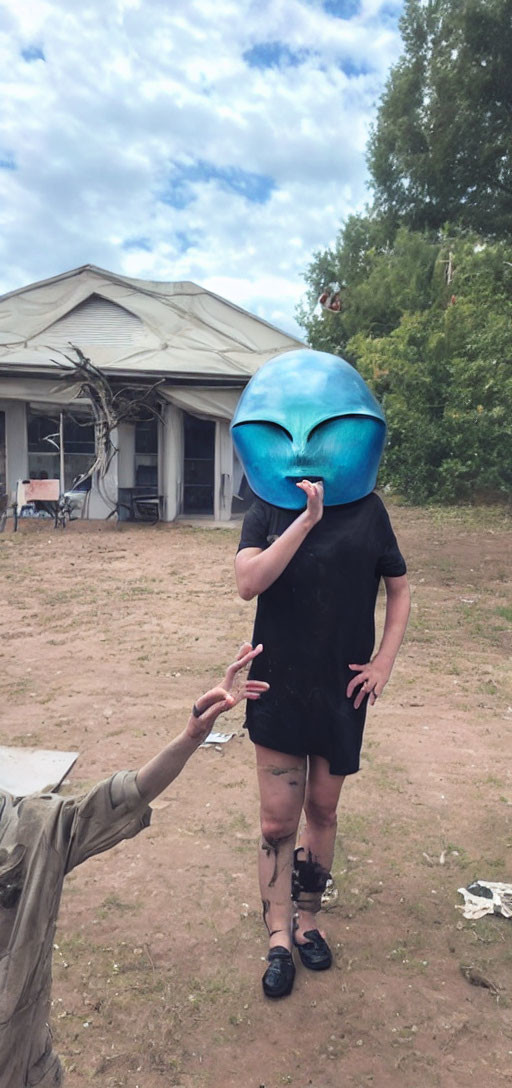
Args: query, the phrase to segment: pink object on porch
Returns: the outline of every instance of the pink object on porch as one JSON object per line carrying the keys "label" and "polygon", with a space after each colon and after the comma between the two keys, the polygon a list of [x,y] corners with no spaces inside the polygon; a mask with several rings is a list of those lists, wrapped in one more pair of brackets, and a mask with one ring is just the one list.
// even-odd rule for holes
{"label": "pink object on porch", "polygon": [[45,501],[49,502],[58,501],[60,492],[60,484],[58,479],[40,479],[19,481],[17,491],[17,502],[19,507],[33,501]]}

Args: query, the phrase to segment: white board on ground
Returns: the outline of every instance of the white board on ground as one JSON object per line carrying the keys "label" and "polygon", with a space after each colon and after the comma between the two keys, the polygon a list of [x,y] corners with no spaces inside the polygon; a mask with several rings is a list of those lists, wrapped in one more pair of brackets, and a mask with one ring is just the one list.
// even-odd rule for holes
{"label": "white board on ground", "polygon": [[21,748],[0,746],[0,788],[16,796],[23,796],[36,792],[57,789],[74,764],[78,756],[79,752],[66,752],[33,748]]}

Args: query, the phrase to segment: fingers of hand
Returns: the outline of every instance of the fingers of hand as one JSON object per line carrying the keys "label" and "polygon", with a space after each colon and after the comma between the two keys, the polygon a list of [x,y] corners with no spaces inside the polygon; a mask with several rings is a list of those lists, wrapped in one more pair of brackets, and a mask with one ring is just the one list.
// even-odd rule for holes
{"label": "fingers of hand", "polygon": [[228,673],[232,671],[235,673],[247,665],[257,656],[263,651],[263,645],[259,644],[253,648],[250,643],[245,643],[241,648],[234,663],[228,667]]}
{"label": "fingers of hand", "polygon": [[246,681],[244,685],[234,695],[234,703],[233,705],[245,699],[254,700],[259,699],[262,694],[268,690],[270,685],[268,683],[261,681]]}
{"label": "fingers of hand", "polygon": [[351,698],[358,688],[354,702],[354,707],[357,709],[362,703],[364,699],[369,696],[369,701],[372,706],[378,697],[382,692],[384,685],[382,681],[376,678],[369,673],[365,673],[366,666],[354,665],[348,666],[353,670],[362,670],[358,675],[352,678],[347,687],[346,693],[348,698]]}
{"label": "fingers of hand", "polygon": [[248,681],[245,686],[244,692],[242,697],[253,700],[255,699],[259,699],[261,695],[268,691],[270,686],[267,682],[259,681]]}
{"label": "fingers of hand", "polygon": [[241,646],[236,656],[236,662],[237,662],[244,657],[253,650],[252,644],[248,642],[244,642]]}
{"label": "fingers of hand", "polygon": [[[348,698],[351,698],[356,689],[360,684],[364,682],[365,678],[361,675],[355,675],[349,682],[346,692]],[[349,668],[354,671],[355,670],[363,670],[367,667],[363,665],[349,665]]]}
{"label": "fingers of hand", "polygon": [[231,695],[223,688],[218,687],[218,688],[213,689],[203,695],[197,700],[195,705],[200,713],[200,718],[209,709],[227,700],[230,706],[233,700]]}
{"label": "fingers of hand", "polygon": [[381,680],[375,680],[368,678],[362,683],[353,706],[357,708],[363,701],[365,697],[369,697],[369,701],[370,705],[373,705],[382,693],[385,685]]}
{"label": "fingers of hand", "polygon": [[[239,677],[236,683],[237,675],[251,663],[253,659],[259,655],[263,650],[263,644],[258,644],[254,649],[250,644],[246,643],[242,647],[236,660],[228,668],[223,683],[224,687],[230,691],[234,688],[234,694],[237,694],[244,680]],[[247,652],[243,652],[247,646],[248,648]]]}
{"label": "fingers of hand", "polygon": [[324,491],[322,481],[313,482],[306,479],[296,482],[296,486],[303,490],[309,499],[319,498],[322,502]]}
{"label": "fingers of hand", "polygon": [[[236,660],[228,668],[222,684],[206,693],[197,700],[195,705],[200,713],[200,718],[211,706],[216,706],[216,716],[225,710],[229,709],[250,693],[251,698],[256,698],[268,689],[269,685],[261,681],[249,681],[243,678],[239,678],[239,682],[233,691],[233,685],[238,673],[250,664],[252,660],[262,652],[264,646],[260,644],[253,648],[250,643],[244,643],[240,648]],[[219,708],[215,705],[225,701],[225,706]]]}

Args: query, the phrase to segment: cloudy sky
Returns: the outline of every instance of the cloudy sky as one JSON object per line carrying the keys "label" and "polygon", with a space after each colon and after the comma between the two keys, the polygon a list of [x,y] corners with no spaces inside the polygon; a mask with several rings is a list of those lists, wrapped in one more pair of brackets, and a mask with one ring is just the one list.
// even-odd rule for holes
{"label": "cloudy sky", "polygon": [[367,199],[364,145],[388,71],[401,52],[397,24],[403,0],[0,0],[0,293],[89,263],[130,276],[163,280],[193,280],[291,332],[298,332],[293,316],[304,289],[303,274],[314,252],[331,244],[344,217],[363,207]]}

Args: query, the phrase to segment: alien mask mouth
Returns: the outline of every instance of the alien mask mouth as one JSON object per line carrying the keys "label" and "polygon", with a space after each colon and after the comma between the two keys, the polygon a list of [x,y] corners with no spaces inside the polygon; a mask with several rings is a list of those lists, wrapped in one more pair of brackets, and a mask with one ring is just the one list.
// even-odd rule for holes
{"label": "alien mask mouth", "polygon": [[312,483],[323,483],[323,478],[324,477],[306,473],[301,475],[290,475],[286,478],[295,483],[299,483],[304,481]]}

